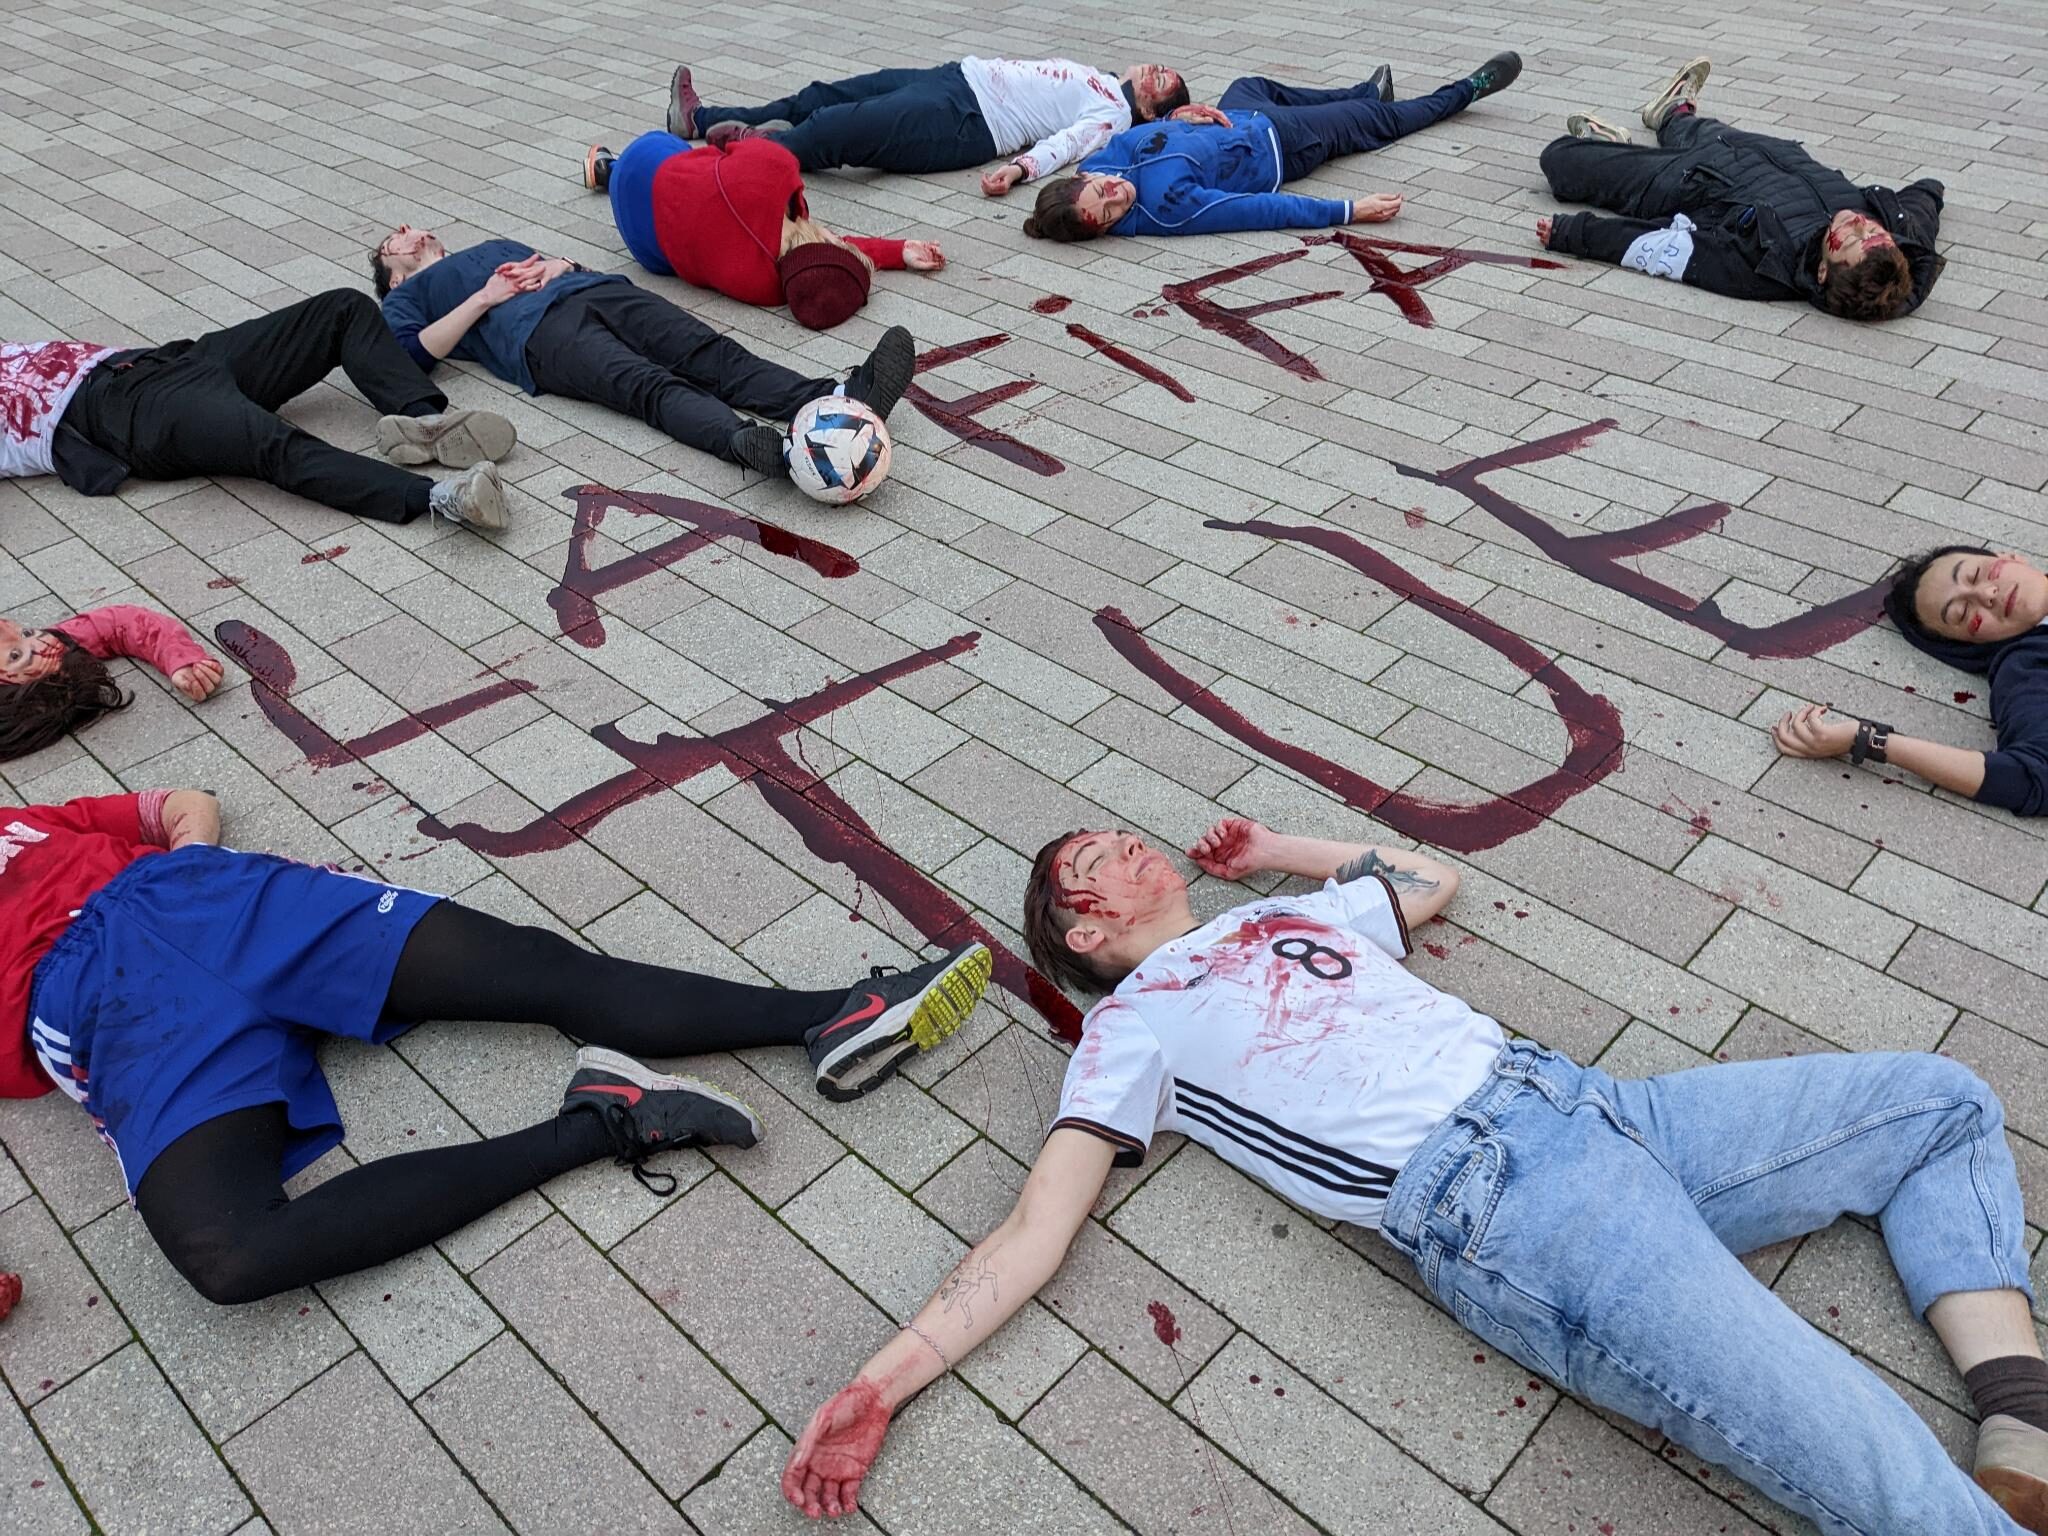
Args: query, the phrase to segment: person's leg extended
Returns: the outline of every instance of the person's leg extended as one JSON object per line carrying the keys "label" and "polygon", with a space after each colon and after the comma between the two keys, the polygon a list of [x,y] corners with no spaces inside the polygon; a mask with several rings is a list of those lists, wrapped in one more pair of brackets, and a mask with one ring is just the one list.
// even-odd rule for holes
{"label": "person's leg extended", "polygon": [[666,372],[673,380],[724,405],[784,423],[804,404],[833,392],[839,384],[830,377],[807,377],[756,355],[733,338],[721,334],[685,310],[658,295],[636,286],[620,286],[595,292],[589,302],[613,336],[638,355]]}
{"label": "person's leg extended", "polygon": [[698,106],[694,117],[699,135],[719,121],[733,121],[753,126],[778,120],[798,124],[825,108],[872,99],[929,83],[942,72],[943,66],[934,68],[902,68],[886,69],[834,82],[815,82],[792,94],[753,108]]}
{"label": "person's leg extended", "polygon": [[387,996],[386,1013],[396,1020],[473,1019],[550,1024],[579,1039],[636,1055],[668,1057],[771,1045],[802,1045],[806,1031],[828,1020],[846,998],[846,987],[810,992],[752,985],[596,954],[546,930],[516,925],[444,899],[419,918],[402,951]]}
{"label": "person's leg extended", "polygon": [[151,1164],[137,1191],[138,1212],[169,1260],[202,1295],[218,1303],[243,1303],[387,1261],[429,1244],[555,1176],[614,1152],[601,1115],[570,1112],[509,1135],[378,1159],[325,1181],[295,1199],[287,1199],[279,1174],[290,1133],[282,1103],[234,1111],[206,1122],[172,1142]]}
{"label": "person's leg extended", "polygon": [[1476,91],[1467,79],[1449,83],[1427,96],[1392,103],[1362,96],[1313,105],[1271,105],[1261,108],[1273,121],[1283,152],[1283,179],[1291,181],[1307,175],[1332,158],[1375,150],[1464,110],[1475,99]]}
{"label": "person's leg extended", "polygon": [[914,174],[969,168],[994,158],[997,150],[972,90],[957,64],[917,73],[915,82],[882,95],[819,107],[773,137],[793,153],[805,171],[851,166]]}
{"label": "person's leg extended", "polygon": [[1540,154],[1540,164],[1554,197],[1563,202],[1587,204],[1631,217],[1660,219],[1678,211],[1684,175],[1695,157],[1689,148],[1659,148],[1565,135],[1550,142]]}
{"label": "person's leg extended", "polygon": [[[1675,1104],[1659,1115],[1647,1085],[1623,1083],[1546,1055],[1523,1059],[1532,1084],[1489,1110],[1484,1127],[1461,1122],[1433,1137],[1390,1196],[1388,1234],[1415,1256],[1457,1318],[1506,1353],[1593,1402],[1629,1416],[1739,1476],[1835,1536],[1906,1530],[2010,1536],[2012,1522],[1949,1458],[1922,1421],[1882,1382],[1755,1280],[1731,1251],[1761,1232],[1808,1230],[1843,1209],[1803,1184],[1781,1218],[1712,1224],[1712,1190],[1694,1187],[1662,1148],[1687,1137],[1692,1115]],[[1716,1139],[1743,1166],[1769,1164],[1778,1103],[1763,1107],[1735,1092],[1697,1134]],[[1659,1082],[1745,1070],[1712,1067]],[[1796,1123],[1815,1125],[1800,1105],[1787,1111]],[[1755,1130],[1754,1159],[1742,1141]]]}

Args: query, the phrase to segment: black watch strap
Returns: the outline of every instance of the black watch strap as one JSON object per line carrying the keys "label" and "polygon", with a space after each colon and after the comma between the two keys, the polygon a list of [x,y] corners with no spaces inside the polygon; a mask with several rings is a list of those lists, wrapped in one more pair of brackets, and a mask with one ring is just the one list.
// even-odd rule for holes
{"label": "black watch strap", "polygon": [[1850,754],[1851,764],[1859,766],[1867,760],[1883,763],[1887,762],[1886,747],[1893,728],[1888,724],[1860,719]]}

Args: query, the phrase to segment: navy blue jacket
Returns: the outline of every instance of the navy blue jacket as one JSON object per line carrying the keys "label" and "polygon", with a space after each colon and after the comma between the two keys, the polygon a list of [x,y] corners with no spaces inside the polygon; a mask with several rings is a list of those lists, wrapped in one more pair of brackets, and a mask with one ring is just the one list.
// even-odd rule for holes
{"label": "navy blue jacket", "polygon": [[2048,814],[2048,625],[2042,625],[2008,641],[1991,644],[1973,644],[1906,633],[1906,638],[1924,652],[1963,670],[1988,675],[1991,717],[1998,739],[1998,749],[1986,754],[1985,777],[1975,799],[2028,816]]}
{"label": "navy blue jacket", "polygon": [[1282,180],[1279,145],[1271,121],[1257,112],[1235,112],[1230,128],[1168,120],[1137,125],[1113,137],[1106,146],[1079,162],[1082,172],[1119,176],[1132,182],[1137,195],[1133,206],[1108,232],[1116,235],[1195,234],[1288,228],[1324,228],[1349,223],[1350,202],[1277,192]]}
{"label": "navy blue jacket", "polygon": [[[413,360],[430,373],[439,361],[418,341],[420,331],[447,315],[484,286],[498,266],[536,255],[532,247],[511,240],[494,240],[444,256],[394,286],[382,301],[384,319]],[[548,310],[565,297],[598,284],[627,281],[623,275],[571,271],[531,293],[521,294],[486,311],[449,355],[477,363],[531,395],[539,393],[526,360],[526,344]]]}

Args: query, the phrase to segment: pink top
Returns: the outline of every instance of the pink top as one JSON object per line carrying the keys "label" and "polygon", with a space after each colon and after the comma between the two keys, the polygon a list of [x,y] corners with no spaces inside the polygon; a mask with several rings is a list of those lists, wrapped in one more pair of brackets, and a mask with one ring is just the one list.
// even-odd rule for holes
{"label": "pink top", "polygon": [[209,659],[208,654],[181,623],[167,614],[133,605],[114,605],[81,613],[50,628],[69,637],[102,661],[119,656],[145,660],[167,676],[186,666]]}

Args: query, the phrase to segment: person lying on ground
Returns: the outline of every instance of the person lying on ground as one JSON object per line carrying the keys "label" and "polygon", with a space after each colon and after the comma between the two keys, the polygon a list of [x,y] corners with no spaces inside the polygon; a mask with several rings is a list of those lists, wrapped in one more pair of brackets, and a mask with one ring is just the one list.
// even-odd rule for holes
{"label": "person lying on ground", "polygon": [[113,680],[104,662],[117,656],[145,660],[166,676],[182,695],[196,703],[206,700],[223,681],[223,665],[203,649],[184,626],[169,615],[131,605],[114,605],[81,613],[47,628],[28,628],[11,619],[0,618],[0,763],[38,751],[110,712],[125,708],[133,700]]}
{"label": "person lying on ground", "polygon": [[[864,402],[885,419],[913,377],[915,349],[907,329],[892,327],[846,381],[806,376],[760,357],[669,301],[614,273],[594,273],[565,258],[546,257],[518,241],[490,240],[451,254],[433,233],[402,224],[373,249],[370,260],[386,322],[420,367],[430,370],[448,356],[476,363],[532,395],[553,394],[603,405],[636,417],[680,442],[767,475],[783,474],[785,427],[801,406],[827,395],[844,394]],[[742,419],[740,411],[781,424],[783,429]]]}
{"label": "person lying on ground", "polygon": [[1188,89],[1179,73],[1160,63],[1136,65],[1117,78],[1065,59],[1026,60],[968,58],[931,68],[886,69],[836,82],[820,82],[754,109],[703,105],[688,65],[678,66],[672,75],[666,126],[672,136],[722,145],[765,133],[794,153],[804,171],[855,166],[909,174],[965,169],[1005,156],[1009,163],[981,178],[985,195],[1002,196],[1021,180],[1041,178],[1082,157],[1131,125],[1171,116],[1190,108]]}
{"label": "person lying on ground", "polygon": [[1841,318],[1879,322],[1910,313],[1924,301],[1946,263],[1936,250],[1944,188],[1929,177],[1897,190],[1879,185],[1859,187],[1844,173],[1821,164],[1798,141],[1736,130],[1697,112],[1696,101],[1712,66],[1703,56],[1689,61],[1641,110],[1642,121],[1658,138],[1658,147],[1632,145],[1627,131],[1582,112],[1567,119],[1568,132],[1545,147],[1540,160],[1554,197],[1591,204],[1621,217],[1584,212],[1538,218],[1537,240],[1550,250],[1606,261],[1732,297],[1778,301],[1802,299]]}
{"label": "person lying on ground", "polygon": [[[475,528],[502,528],[506,522],[502,487],[493,463],[516,445],[511,422],[493,411],[455,410],[381,325],[375,302],[358,291],[337,289],[217,332],[148,348],[117,348],[77,340],[0,344],[0,478],[57,474],[68,487],[90,496],[111,495],[128,477],[174,481],[193,475],[255,478],[345,513],[402,524],[429,512]],[[276,415],[278,409],[339,366],[381,415],[376,438],[391,464],[333,447]],[[469,472],[441,482],[396,467],[433,462]]]}
{"label": "person lying on ground", "polygon": [[[1038,851],[1024,895],[1024,931],[1038,969],[1069,988],[1109,993],[1088,1013],[1049,1133],[1010,1216],[962,1260],[928,1303],[810,1419],[785,1466],[783,1494],[811,1517],[851,1512],[893,1414],[922,1387],[961,1362],[1049,1281],[1094,1206],[1112,1167],[1140,1164],[1158,1132],[1177,1131],[1308,1212],[1379,1230],[1447,1310],[1491,1348],[1594,1404],[1647,1425],[1804,1515],[1831,1536],[1878,1532],[2002,1533],[2048,1530],[2048,1374],[2029,1313],[2027,1227],[1998,1097],[1963,1064],[1938,1054],[1832,1054],[1719,1065],[1643,1080],[1619,1080],[1523,1039],[1404,969],[1413,931],[1450,905],[1458,872],[1423,853],[1289,836],[1231,817],[1188,850],[1197,866],[1223,880],[1265,871],[1318,881],[1199,920],[1169,856],[1129,832],[1072,832]],[[1825,1226],[1844,1211],[1876,1216],[1914,1313],[1930,1321],[1982,1413],[1974,1483],[1900,1396],[1757,1280],[1736,1255]]]}
{"label": "person lying on ground", "polygon": [[1282,193],[1279,186],[1309,176],[1332,158],[1374,150],[1443,120],[1511,84],[1521,70],[1520,56],[1505,51],[1468,76],[1412,101],[1394,101],[1391,68],[1384,65],[1358,86],[1334,90],[1293,87],[1262,78],[1239,78],[1220,97],[1219,109],[1200,119],[1128,129],[1082,161],[1077,175],[1043,183],[1025,234],[1067,243],[1101,235],[1192,234],[1287,228],[1315,228],[1392,219],[1402,207],[1400,194],[1377,194],[1351,201]]}
{"label": "person lying on ground", "polygon": [[[744,984],[596,954],[547,930],[514,925],[432,894],[219,845],[219,808],[205,792],[153,790],[15,810],[0,833],[0,875],[8,883],[11,919],[0,942],[0,1015],[13,1022],[0,1054],[0,1096],[29,1097],[56,1086],[84,1107],[114,1152],[144,1224],[175,1268],[211,1302],[244,1303],[387,1261],[437,1240],[562,1172],[614,1155],[659,1194],[663,1178],[643,1165],[660,1152],[701,1145],[753,1146],[763,1128],[745,1103],[708,1083],[655,1073],[627,1055],[669,1057],[783,1044],[805,1048],[821,1095],[852,1100],[883,1083],[909,1054],[948,1038],[971,1012],[991,973],[988,949],[974,943],[912,970],[810,992]],[[425,1019],[548,1023],[585,1042],[558,1113],[522,1131],[366,1161],[289,1198],[283,1183],[343,1140],[342,1122],[315,1055],[322,1035],[386,1043]]]}
{"label": "person lying on ground", "polygon": [[2048,576],[2022,556],[1969,545],[1949,545],[1908,561],[1894,577],[1885,599],[1886,610],[1907,640],[1923,652],[1964,670],[1989,676],[1990,711],[1998,747],[1989,753],[1901,735],[1885,723],[1834,714],[1826,704],[1808,704],[1787,713],[1772,729],[1779,752],[1801,758],[1848,757],[1854,765],[1870,761],[1905,769],[1951,792],[2028,817],[2048,813]]}
{"label": "person lying on ground", "polygon": [[584,155],[584,185],[607,193],[621,238],[640,266],[659,276],[676,276],[744,303],[770,307],[788,303],[793,318],[812,329],[830,329],[865,305],[875,269],[936,271],[945,264],[937,243],[839,235],[810,218],[801,169],[790,150],[762,137],[695,149],[665,131],[640,134],[618,155],[595,144]]}

